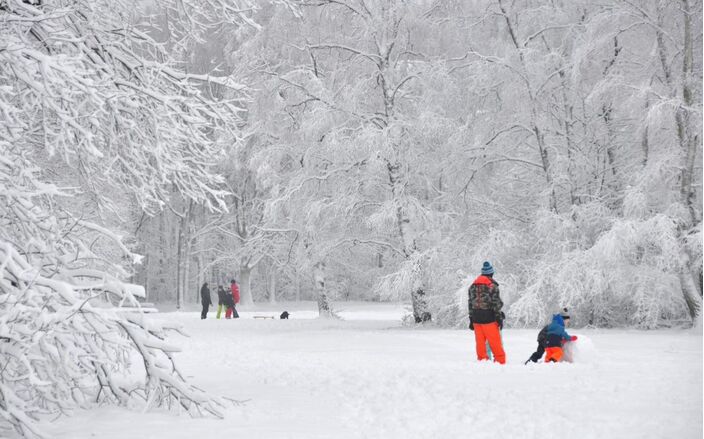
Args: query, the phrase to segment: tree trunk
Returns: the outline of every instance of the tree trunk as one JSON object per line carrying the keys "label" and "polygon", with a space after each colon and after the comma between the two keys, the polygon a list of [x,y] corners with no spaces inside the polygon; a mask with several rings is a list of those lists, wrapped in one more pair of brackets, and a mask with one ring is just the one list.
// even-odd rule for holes
{"label": "tree trunk", "polygon": [[171,245],[172,240],[167,238],[172,237],[172,229],[167,222],[166,214],[162,213],[159,217],[158,223],[159,251],[156,267],[155,274],[157,281],[155,285],[153,285],[154,293],[151,300],[155,302],[160,302],[163,300],[172,300],[174,289],[172,285],[173,280],[171,268],[171,260],[173,254]]}
{"label": "tree trunk", "polygon": [[560,71],[563,107],[564,119],[563,126],[566,150],[568,159],[567,170],[570,186],[569,188],[570,202],[572,206],[577,205],[579,201],[575,194],[575,190],[574,183],[576,180],[573,169],[573,151],[574,149],[572,135],[572,124],[574,120],[573,109],[572,105],[569,103],[567,93],[567,84],[564,71]]}
{"label": "tree trunk", "polygon": [[[183,264],[183,299],[185,303],[188,299],[188,292],[190,291],[191,281],[191,256],[190,258],[191,250],[190,245],[186,245],[186,246]],[[198,289],[198,287],[195,288]]]}
{"label": "tree trunk", "polygon": [[196,258],[197,268],[197,274],[196,291],[194,303],[199,303],[199,287],[203,284],[204,280],[203,265],[203,255],[199,252]]}
{"label": "tree trunk", "polygon": [[325,264],[319,261],[314,267],[314,285],[316,293],[319,313],[319,317],[329,318],[333,316],[332,310],[326,293],[325,284]]}
{"label": "tree trunk", "polygon": [[[417,258],[417,251],[416,244],[411,227],[411,221],[407,214],[407,210],[405,205],[403,181],[400,171],[401,168],[399,164],[393,164],[387,161],[387,168],[392,191],[392,195],[396,209],[397,228],[403,245],[402,250],[407,261]],[[421,286],[422,282],[420,262],[416,261],[416,265],[414,269],[414,285],[410,293],[415,322],[419,323],[431,320],[431,314],[428,309],[424,291]]]}
{"label": "tree trunk", "polygon": [[697,317],[700,313],[702,305],[702,300],[695,282],[693,274],[689,272],[686,272],[679,275],[683,296],[688,309],[689,314],[694,324],[696,323]]}
{"label": "tree trunk", "polygon": [[643,153],[643,159],[642,163],[643,167],[647,166],[649,155],[649,126],[647,118],[647,114],[649,110],[649,102],[646,97],[646,102],[645,109],[646,119],[644,128],[641,142],[641,146]]}
{"label": "tree trunk", "polygon": [[404,197],[404,184],[400,171],[401,165],[397,163],[386,162],[387,168],[396,215],[397,229],[402,242],[404,256],[408,259],[416,250],[416,244],[410,226],[411,222],[407,215]]}
{"label": "tree trunk", "polygon": [[190,199],[184,213],[179,217],[178,230],[177,265],[177,294],[176,307],[178,310],[182,309],[184,297],[188,282],[187,277],[187,267],[189,255],[188,254],[189,242],[188,229],[190,222],[194,202]]}
{"label": "tree trunk", "polygon": [[[612,119],[613,106],[611,102],[604,102],[602,105],[602,116],[606,128],[607,136],[604,146],[608,163],[614,180],[610,186],[615,189],[619,187],[618,180],[615,154],[614,149],[614,141],[615,137]],[[603,74],[606,78],[611,69],[615,64],[622,48],[619,44],[617,37],[614,37],[614,51],[611,59],[605,68]]]}
{"label": "tree trunk", "polygon": [[602,116],[607,132],[607,138],[604,147],[605,147],[606,155],[611,172],[614,179],[614,187],[616,187],[617,171],[615,161],[615,154],[613,150],[613,141],[614,137],[611,114],[612,113],[612,109],[611,105],[604,104],[602,107]]}
{"label": "tree trunk", "polygon": [[[688,0],[681,0],[684,25],[683,34],[683,51],[682,76],[681,80],[683,105],[676,109],[675,118],[677,137],[681,151],[682,163],[680,174],[680,200],[688,208],[693,226],[701,222],[700,213],[695,205],[693,181],[694,165],[700,140],[699,135],[691,132],[690,110],[693,106],[693,41],[691,14],[691,6]],[[683,297],[687,305],[690,317],[696,322],[702,320],[697,318],[700,313],[702,300],[694,278],[697,274],[688,271],[680,274],[680,279]],[[659,56],[666,82],[671,88],[673,97],[678,95],[677,85],[667,60],[667,55],[663,31],[657,30],[656,35]],[[663,22],[663,12],[659,9],[659,25]],[[696,269],[701,270],[701,266]]]}
{"label": "tree trunk", "polygon": [[[690,132],[689,126],[690,118],[690,109],[693,105],[693,92],[692,88],[694,80],[693,69],[693,38],[691,14],[691,6],[688,0],[681,0],[684,25],[682,77],[682,97],[684,104],[675,111],[675,117],[677,136],[680,145],[682,157],[682,162],[680,178],[680,196],[683,203],[688,209],[693,222],[695,223],[699,221],[700,214],[695,206],[693,180],[694,164],[700,140],[699,135]],[[660,30],[656,30],[656,38],[658,52],[666,83],[671,87],[673,97],[678,95],[677,85],[674,80],[672,71],[668,62],[668,56],[665,41],[665,34]],[[659,24],[662,25],[663,19],[663,11],[659,9]]]}
{"label": "tree trunk", "polygon": [[177,272],[176,290],[176,309],[179,310],[182,308],[182,299],[183,295],[182,286],[182,262],[183,234],[183,228],[179,226],[178,233],[177,255],[176,274]]}
{"label": "tree trunk", "polygon": [[[187,242],[185,247],[184,264],[183,288],[182,290],[184,293],[184,300],[187,300],[187,293],[190,289],[190,282],[191,278],[190,274],[191,268],[191,257],[190,257],[192,246],[190,242]],[[195,289],[198,290],[199,286],[196,286]]]}
{"label": "tree trunk", "polygon": [[272,265],[272,267],[269,274],[270,274],[270,281],[269,302],[273,304],[276,303],[276,271],[274,267]]}
{"label": "tree trunk", "polygon": [[300,302],[301,288],[300,277],[297,272],[295,275],[295,298],[296,302]]}
{"label": "tree trunk", "polygon": [[240,268],[240,277],[239,281],[240,295],[240,303],[244,306],[249,306],[253,305],[253,299],[251,289],[251,269],[246,265],[242,265]]}
{"label": "tree trunk", "polygon": [[684,22],[684,41],[682,77],[682,90],[683,100],[686,108],[679,108],[676,114],[676,119],[678,127],[678,137],[684,153],[684,162],[681,173],[681,184],[680,191],[682,200],[689,211],[693,222],[697,222],[700,216],[695,205],[695,200],[693,184],[694,165],[696,160],[698,145],[700,139],[699,135],[692,132],[691,114],[690,110],[694,105],[694,99],[693,48],[692,15],[689,0],[682,0],[682,10]]}
{"label": "tree trunk", "polygon": [[418,289],[413,292],[413,303],[412,303],[414,319],[415,323],[422,323],[431,320],[431,315],[429,311],[427,311],[427,303],[425,299],[425,291],[422,289]]}

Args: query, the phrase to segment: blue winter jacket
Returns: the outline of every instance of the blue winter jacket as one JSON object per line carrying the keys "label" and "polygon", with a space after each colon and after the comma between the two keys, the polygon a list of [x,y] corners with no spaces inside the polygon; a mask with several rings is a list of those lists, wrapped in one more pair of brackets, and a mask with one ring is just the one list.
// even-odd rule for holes
{"label": "blue winter jacket", "polygon": [[548,326],[547,331],[547,347],[561,347],[562,343],[562,340],[570,340],[571,336],[565,331],[564,325],[564,321],[561,315],[555,314],[552,321]]}

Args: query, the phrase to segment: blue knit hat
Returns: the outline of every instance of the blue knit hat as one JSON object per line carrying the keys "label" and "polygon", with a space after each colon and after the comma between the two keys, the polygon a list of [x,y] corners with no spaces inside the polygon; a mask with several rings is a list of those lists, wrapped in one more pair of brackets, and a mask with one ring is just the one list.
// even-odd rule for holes
{"label": "blue knit hat", "polygon": [[483,264],[481,271],[481,274],[484,275],[492,275],[494,274],[494,270],[491,264],[487,261],[486,260]]}

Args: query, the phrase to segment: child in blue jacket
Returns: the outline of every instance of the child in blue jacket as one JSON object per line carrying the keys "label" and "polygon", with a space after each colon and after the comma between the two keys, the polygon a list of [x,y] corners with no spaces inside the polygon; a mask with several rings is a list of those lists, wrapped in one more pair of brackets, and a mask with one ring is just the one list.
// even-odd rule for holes
{"label": "child in blue jacket", "polygon": [[547,326],[546,346],[545,351],[546,353],[545,362],[560,362],[564,354],[562,346],[566,342],[577,340],[577,336],[570,336],[565,330],[565,321],[569,322],[569,315],[564,316],[560,314],[555,314],[551,323]]}

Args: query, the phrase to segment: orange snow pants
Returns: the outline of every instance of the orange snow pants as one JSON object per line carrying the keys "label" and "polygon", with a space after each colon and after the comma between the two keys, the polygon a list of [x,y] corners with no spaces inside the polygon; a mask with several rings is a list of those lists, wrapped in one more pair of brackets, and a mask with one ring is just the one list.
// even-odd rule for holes
{"label": "orange snow pants", "polygon": [[494,322],[486,324],[474,324],[474,330],[475,336],[477,357],[480,361],[489,359],[488,358],[486,347],[486,343],[487,341],[494,357],[494,361],[505,365],[506,357],[502,344],[498,323]]}
{"label": "orange snow pants", "polygon": [[546,354],[544,362],[546,363],[552,361],[556,362],[560,362],[562,360],[564,353],[562,348],[560,347],[547,347],[545,351],[546,351]]}

